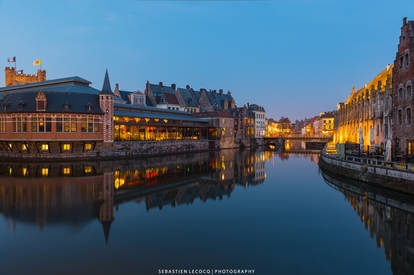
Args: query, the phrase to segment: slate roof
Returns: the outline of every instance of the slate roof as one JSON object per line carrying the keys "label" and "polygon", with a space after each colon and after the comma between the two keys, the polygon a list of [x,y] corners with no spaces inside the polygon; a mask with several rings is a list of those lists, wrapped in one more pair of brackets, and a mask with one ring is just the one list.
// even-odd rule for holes
{"label": "slate roof", "polygon": [[209,91],[211,92],[207,92],[207,95],[209,100],[211,104],[214,108],[216,110],[223,110],[224,108],[224,101],[227,100],[228,104],[228,108],[230,108],[230,105],[233,100],[232,96],[227,94],[222,94],[213,92]]}
{"label": "slate roof", "polygon": [[127,104],[114,102],[114,106],[115,110],[124,109],[133,109],[139,111],[155,112],[168,113],[172,113],[190,116],[192,116],[188,113],[183,111],[175,110],[170,110],[163,108],[159,108],[150,106],[136,105]]}
{"label": "slate roof", "polygon": [[106,71],[104,81],[102,89],[100,93],[103,94],[109,94],[113,95],[113,94],[110,84],[108,73],[107,69]]}
{"label": "slate roof", "polygon": [[[102,114],[99,103],[99,96],[92,94],[77,93],[69,92],[63,92],[43,91],[47,100],[46,112],[81,113]],[[37,92],[31,91],[25,91],[27,92],[10,93],[5,96],[4,97],[0,104],[0,112],[6,113],[11,112],[36,112],[36,100]],[[86,107],[89,105],[91,106],[91,111]],[[65,109],[64,104],[69,107]]]}
{"label": "slate roof", "polygon": [[150,84],[150,88],[154,96],[156,96],[160,94],[167,93],[171,94],[175,94],[175,90],[170,86],[162,86],[154,84]]}
{"label": "slate roof", "polygon": [[56,79],[39,82],[34,83],[30,83],[21,85],[11,86],[0,88],[0,92],[19,90],[26,90],[35,89],[41,86],[43,90],[50,86],[59,86],[63,84],[66,85],[70,84],[80,86],[80,85],[88,87],[91,83],[91,82],[85,79],[78,76],[72,76],[70,77],[60,78]]}
{"label": "slate roof", "polygon": [[189,89],[179,88],[176,90],[179,91],[180,94],[183,99],[186,106],[193,107],[198,107],[199,104],[198,103],[197,97],[195,95],[192,90]]}
{"label": "slate roof", "polygon": [[123,100],[129,104],[131,104],[130,100],[128,95],[133,93],[134,92],[119,90],[119,94],[120,94],[122,100]]}
{"label": "slate roof", "polygon": [[[99,96],[100,91],[88,85],[92,83],[80,77],[69,77],[59,79],[22,85],[5,87],[0,89],[1,98],[0,105],[0,112],[36,112],[35,99],[40,90],[45,94],[47,101],[47,105],[46,112],[89,113],[97,114],[102,112],[99,105]],[[87,105],[91,105],[91,110],[88,110]],[[65,108],[63,104],[68,105],[69,108]]]}
{"label": "slate roof", "polygon": [[171,113],[172,114],[164,113],[154,113],[141,111],[123,110],[114,110],[114,115],[117,116],[137,117],[138,118],[155,118],[173,120],[177,120],[188,121],[205,123],[208,122],[206,119],[197,118],[186,115],[183,115]]}

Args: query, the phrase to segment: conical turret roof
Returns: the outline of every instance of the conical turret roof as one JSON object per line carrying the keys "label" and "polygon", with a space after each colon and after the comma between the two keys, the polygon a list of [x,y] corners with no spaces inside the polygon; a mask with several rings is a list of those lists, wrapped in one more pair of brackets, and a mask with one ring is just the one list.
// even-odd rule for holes
{"label": "conical turret roof", "polygon": [[113,95],[113,94],[110,83],[109,79],[108,70],[106,70],[103,86],[101,91],[100,94],[109,94]]}

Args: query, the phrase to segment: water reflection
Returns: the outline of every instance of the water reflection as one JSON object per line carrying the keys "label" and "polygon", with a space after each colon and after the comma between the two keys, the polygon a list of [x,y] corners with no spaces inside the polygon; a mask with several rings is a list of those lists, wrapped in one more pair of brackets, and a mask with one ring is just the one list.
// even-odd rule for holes
{"label": "water reflection", "polygon": [[124,202],[132,201],[145,206],[147,212],[154,208],[161,209],[167,205],[172,207],[191,204],[196,200],[204,201],[230,198],[235,186],[247,187],[262,184],[266,178],[265,163],[275,153],[246,151],[225,150],[218,152],[206,152],[202,153],[135,160],[73,163],[40,163],[35,164],[7,163],[0,164],[0,212],[9,220],[11,231],[15,230],[16,222],[36,225],[41,228],[52,225],[61,224],[74,227],[80,227],[95,219],[99,220],[102,224],[104,236],[107,242],[109,236],[111,224],[116,220],[114,209]]}
{"label": "water reflection", "polygon": [[346,199],[358,215],[366,230],[370,232],[371,238],[375,238],[378,248],[383,247],[387,259],[391,264],[391,269],[394,275],[413,274],[414,266],[414,201],[412,197],[403,195],[403,194],[350,181],[345,181],[327,173],[322,173],[325,180],[330,186],[343,193]]}

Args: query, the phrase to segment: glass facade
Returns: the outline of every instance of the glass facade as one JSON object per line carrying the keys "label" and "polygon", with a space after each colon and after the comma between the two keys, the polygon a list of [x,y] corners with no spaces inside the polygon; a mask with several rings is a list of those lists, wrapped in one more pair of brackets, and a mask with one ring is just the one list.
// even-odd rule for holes
{"label": "glass facade", "polygon": [[114,140],[143,140],[152,141],[169,140],[192,139],[199,139],[202,137],[203,127],[182,127],[174,125],[172,122],[166,119],[152,119],[146,118],[142,119],[138,118],[122,117],[115,116],[114,119],[115,123],[114,128]]}

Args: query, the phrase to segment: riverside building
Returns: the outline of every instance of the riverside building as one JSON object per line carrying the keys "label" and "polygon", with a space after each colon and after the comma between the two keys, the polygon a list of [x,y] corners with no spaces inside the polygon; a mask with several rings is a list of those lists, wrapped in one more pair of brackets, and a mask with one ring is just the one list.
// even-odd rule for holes
{"label": "riverside building", "polygon": [[414,72],[414,67],[413,63],[414,57],[414,21],[408,21],[404,17],[400,35],[398,48],[394,63],[392,81],[393,79],[393,124],[392,128],[393,134],[393,143],[396,155],[407,155],[411,157],[413,156],[414,136],[414,131],[412,115],[413,109],[413,102],[414,98],[413,94]]}
{"label": "riverside building", "polygon": [[334,120],[335,126],[334,143],[359,143],[363,140],[364,150],[374,147],[380,147],[384,148],[387,139],[391,139],[392,105],[392,82],[393,66],[388,66],[369,83],[357,91],[354,87],[346,102],[338,104],[338,108]]}
{"label": "riverside building", "polygon": [[93,88],[88,80],[76,76],[33,83],[29,77],[20,79],[21,85],[8,86],[0,89],[0,157],[15,158],[72,158],[125,156],[174,152],[204,150],[208,149],[207,133],[208,129],[208,120],[192,117],[189,113],[173,110],[163,109],[145,106],[140,99],[143,94],[139,92],[125,92],[123,97],[117,85],[117,94],[113,93],[110,85],[108,73],[106,73],[103,86],[101,90]]}

